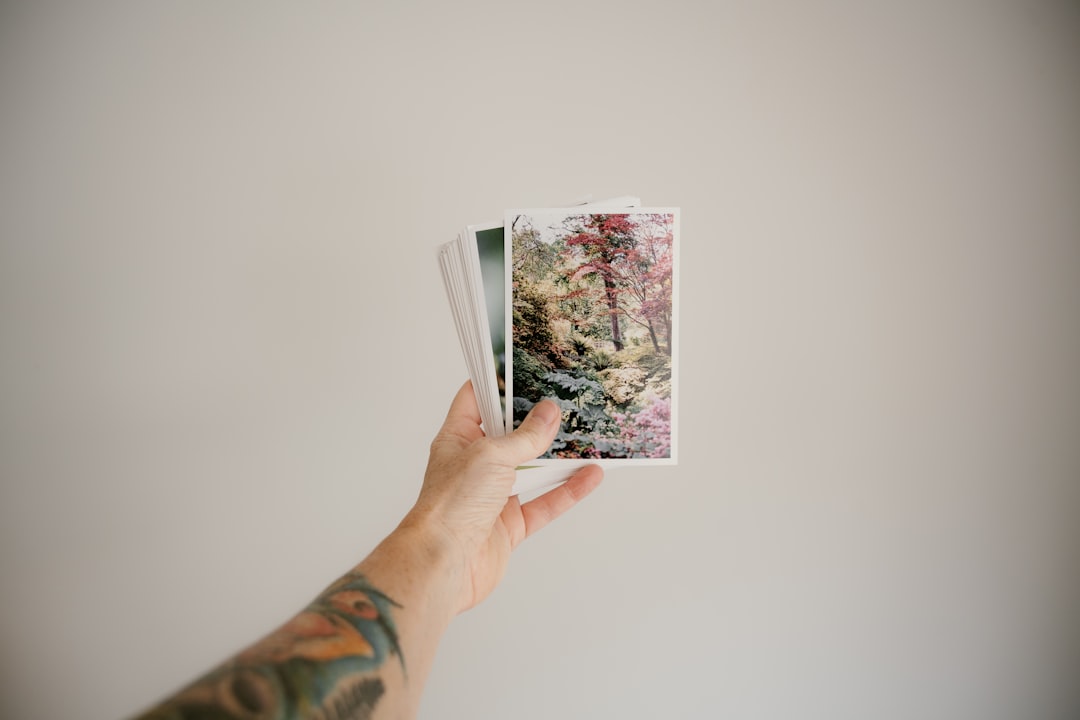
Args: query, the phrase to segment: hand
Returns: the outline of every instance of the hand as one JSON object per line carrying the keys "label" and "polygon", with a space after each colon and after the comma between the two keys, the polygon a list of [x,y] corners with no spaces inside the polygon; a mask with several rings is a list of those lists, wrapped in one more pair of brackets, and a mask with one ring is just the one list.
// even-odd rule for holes
{"label": "hand", "polygon": [[512,434],[495,438],[485,437],[471,382],[467,382],[456,395],[443,425],[433,442],[421,494],[410,516],[432,525],[460,557],[463,569],[459,612],[476,605],[492,591],[503,575],[511,552],[518,544],[569,509],[599,485],[604,472],[596,465],[583,468],[564,484],[524,504],[511,494],[516,467],[541,455],[551,444],[559,428],[561,413],[557,405],[549,400],[539,402]]}

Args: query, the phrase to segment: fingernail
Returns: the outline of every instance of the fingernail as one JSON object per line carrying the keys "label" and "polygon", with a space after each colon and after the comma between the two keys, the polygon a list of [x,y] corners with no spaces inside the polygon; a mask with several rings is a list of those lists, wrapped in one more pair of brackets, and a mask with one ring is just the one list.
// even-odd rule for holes
{"label": "fingernail", "polygon": [[544,400],[535,405],[532,412],[535,417],[546,425],[551,425],[560,419],[561,415],[559,409],[555,403],[548,400]]}

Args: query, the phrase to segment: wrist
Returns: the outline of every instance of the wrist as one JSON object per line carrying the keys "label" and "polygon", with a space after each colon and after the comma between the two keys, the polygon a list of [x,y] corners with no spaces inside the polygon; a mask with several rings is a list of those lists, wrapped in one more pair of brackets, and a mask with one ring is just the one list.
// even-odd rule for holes
{"label": "wrist", "polygon": [[405,516],[390,536],[400,541],[409,543],[429,561],[446,572],[462,566],[464,556],[460,544],[447,525],[437,513],[413,508]]}
{"label": "wrist", "polygon": [[396,578],[408,585],[405,591],[426,607],[427,611],[446,618],[447,622],[455,616],[459,609],[459,601],[467,572],[465,556],[453,537],[435,517],[412,510],[361,566],[366,572],[371,571],[363,566],[373,565],[381,566],[391,565]]}

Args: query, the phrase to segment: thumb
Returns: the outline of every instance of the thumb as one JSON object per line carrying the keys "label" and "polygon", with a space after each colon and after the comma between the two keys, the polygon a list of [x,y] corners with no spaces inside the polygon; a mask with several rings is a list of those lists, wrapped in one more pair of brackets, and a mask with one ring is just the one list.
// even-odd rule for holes
{"label": "thumb", "polygon": [[535,458],[544,453],[550,446],[559,429],[561,418],[561,411],[556,403],[545,399],[535,405],[518,428],[508,435],[495,439],[496,443],[505,454],[507,461],[515,465]]}

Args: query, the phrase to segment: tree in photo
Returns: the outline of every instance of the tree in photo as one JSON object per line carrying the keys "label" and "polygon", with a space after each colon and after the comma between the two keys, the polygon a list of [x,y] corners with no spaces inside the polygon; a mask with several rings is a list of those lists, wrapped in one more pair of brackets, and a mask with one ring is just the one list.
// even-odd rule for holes
{"label": "tree in photo", "polygon": [[624,332],[620,322],[621,316],[645,329],[656,352],[671,354],[672,260],[673,225],[671,216],[664,214],[613,214],[577,217],[570,220],[574,232],[564,241],[573,281],[593,276],[600,278],[610,321],[612,342],[617,353],[624,348]]}
{"label": "tree in photo", "polygon": [[619,307],[626,317],[647,330],[652,344],[657,353],[671,354],[672,330],[672,252],[673,230],[670,215],[638,215],[637,220],[637,243],[626,255],[627,270],[623,275],[624,292]]}
{"label": "tree in photo", "polygon": [[[571,280],[577,280],[593,274],[600,278],[611,324],[611,336],[615,351],[621,351],[624,346],[619,318],[620,312],[619,296],[625,285],[624,277],[628,255],[633,250],[635,243],[634,231],[635,225],[626,214],[612,215],[596,215],[586,216],[579,230],[565,240],[566,248],[572,253],[576,250],[581,259],[580,264],[571,273]],[[581,217],[571,220],[580,223]]]}

